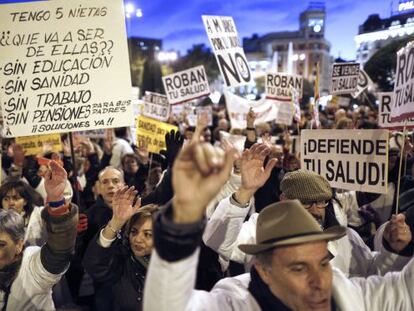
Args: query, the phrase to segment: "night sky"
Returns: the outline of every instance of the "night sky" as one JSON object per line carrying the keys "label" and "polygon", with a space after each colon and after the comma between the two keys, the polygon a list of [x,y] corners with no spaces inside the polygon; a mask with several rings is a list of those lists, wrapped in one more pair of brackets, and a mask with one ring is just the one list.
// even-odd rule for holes
{"label": "night sky", "polygon": [[[307,8],[309,2],[305,0],[178,0],[171,1],[160,0],[124,0],[142,9],[142,18],[132,17],[128,29],[129,35],[162,39],[164,50],[172,49],[179,50],[183,55],[193,44],[202,43],[208,44],[208,39],[202,24],[201,15],[228,15],[233,16],[239,33],[239,37],[249,37],[254,33],[263,34],[276,31],[290,31],[299,29],[299,14]],[[364,22],[369,14],[379,13],[382,18],[390,17],[391,5],[391,0],[325,0],[327,13],[325,37],[332,43],[331,54],[335,57],[339,56],[349,60],[355,58],[355,48],[354,37],[358,31],[358,26]],[[16,0],[0,0],[0,3],[9,2],[27,2]],[[394,0],[395,6],[398,1]]]}

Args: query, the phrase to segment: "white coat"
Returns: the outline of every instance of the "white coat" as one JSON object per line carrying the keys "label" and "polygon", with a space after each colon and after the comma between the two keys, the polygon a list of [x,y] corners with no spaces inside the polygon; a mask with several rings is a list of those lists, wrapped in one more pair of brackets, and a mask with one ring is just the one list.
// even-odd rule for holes
{"label": "white coat", "polygon": [[[245,265],[248,270],[252,263],[252,256],[246,254],[239,250],[238,245],[243,244],[252,244],[256,243],[256,225],[258,213],[252,214],[247,222],[243,222],[246,216],[249,208],[245,208],[239,207],[231,203],[230,197],[221,201],[208,223],[203,236],[203,240],[205,244],[220,254],[221,264],[223,260],[232,260]],[[384,248],[377,252],[372,252],[354,230],[347,228],[347,235],[340,239],[328,242],[328,249],[334,257],[331,262],[332,266],[341,270],[345,275],[350,277],[355,276],[365,277],[371,275],[383,275],[390,271],[397,271],[401,270],[410,258],[402,256],[389,252]]]}

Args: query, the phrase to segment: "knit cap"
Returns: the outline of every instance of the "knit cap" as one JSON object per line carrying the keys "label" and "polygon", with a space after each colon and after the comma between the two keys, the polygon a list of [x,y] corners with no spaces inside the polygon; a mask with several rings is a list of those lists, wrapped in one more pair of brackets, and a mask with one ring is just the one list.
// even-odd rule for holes
{"label": "knit cap", "polygon": [[326,201],[332,198],[332,190],[327,180],[321,176],[313,172],[300,169],[295,171],[291,172],[285,174],[280,186],[281,191],[283,192],[287,199],[297,199],[304,203],[309,202],[313,202]]}

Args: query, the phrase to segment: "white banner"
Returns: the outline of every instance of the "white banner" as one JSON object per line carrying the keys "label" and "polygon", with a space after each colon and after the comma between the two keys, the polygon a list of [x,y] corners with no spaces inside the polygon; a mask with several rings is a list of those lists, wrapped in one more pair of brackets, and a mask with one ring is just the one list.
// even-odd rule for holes
{"label": "white banner", "polygon": [[236,135],[234,135],[224,131],[220,131],[220,136],[221,142],[223,139],[228,140],[241,154],[244,150],[245,143],[246,139],[246,136]]}
{"label": "white banner", "polygon": [[246,117],[250,108],[252,108],[256,114],[256,124],[258,123],[270,121],[275,120],[278,114],[278,109],[272,100],[267,100],[264,98],[257,101],[252,101],[236,95],[235,95],[230,92],[226,91],[224,92],[225,96],[227,109],[229,115],[232,128],[239,128],[244,129],[247,125],[246,121]]}
{"label": "white banner", "polygon": [[293,88],[297,91],[299,98],[302,98],[303,83],[303,79],[301,76],[286,74],[288,73],[267,73],[266,77],[266,81],[265,90],[267,99],[274,99],[274,100],[290,102],[292,97],[291,89]]}
{"label": "white banner", "polygon": [[331,93],[332,95],[349,94],[356,92],[358,83],[360,67],[360,63],[334,63],[333,66],[332,74]]}
{"label": "white banner", "polygon": [[238,36],[236,27],[233,18],[228,16],[209,16],[203,15],[202,18],[208,37],[216,57],[217,62],[226,86],[229,87],[234,87],[249,84],[252,77],[248,62]]}
{"label": "white banner", "polygon": [[414,68],[413,63],[414,65],[414,41],[411,41],[403,48],[397,52],[397,65],[395,79],[393,103],[391,107],[391,111],[390,118],[392,122],[404,121],[407,118],[414,117],[414,95],[413,91],[414,85],[414,74],[413,72]]}
{"label": "white banner", "polygon": [[167,96],[160,94],[147,91],[146,90],[144,98],[144,106],[143,115],[147,117],[155,119],[161,121],[167,121],[169,117],[170,111],[170,106],[167,99]]}
{"label": "white banner", "polygon": [[303,130],[301,133],[301,168],[312,171],[326,178],[332,187],[342,189],[378,193],[386,193],[388,180],[388,130],[328,130]]}
{"label": "white banner", "polygon": [[168,100],[171,105],[176,104],[182,103],[196,99],[200,97],[207,96],[210,94],[208,79],[207,75],[205,71],[204,66],[199,66],[186,70],[182,71],[162,77],[164,87]]}
{"label": "white banner", "polygon": [[69,0],[46,1],[1,5],[0,16],[2,27],[2,37],[0,41],[0,84],[3,89],[2,96],[3,113],[5,120],[4,136],[10,137],[127,126],[134,124],[131,106],[131,84],[123,5],[122,0]]}
{"label": "white banner", "polygon": [[[405,121],[397,122],[392,122],[390,116],[391,108],[393,104],[393,92],[385,92],[383,93],[379,93],[379,112],[378,119],[379,117],[378,123],[379,127],[383,128],[398,129],[403,129]],[[407,127],[410,128],[414,128],[414,118],[408,118]]]}

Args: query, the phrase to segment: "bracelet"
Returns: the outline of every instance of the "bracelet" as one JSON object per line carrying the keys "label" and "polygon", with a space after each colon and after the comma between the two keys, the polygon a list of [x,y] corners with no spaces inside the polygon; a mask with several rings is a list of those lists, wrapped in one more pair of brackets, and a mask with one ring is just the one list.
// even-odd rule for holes
{"label": "bracelet", "polygon": [[65,199],[63,198],[62,200],[58,201],[51,202],[47,202],[48,206],[54,208],[55,208],[65,205]]}
{"label": "bracelet", "polygon": [[122,238],[121,234],[121,230],[115,230],[110,224],[110,222],[108,222],[106,226],[109,229],[116,235],[116,238],[120,239]]}
{"label": "bracelet", "polygon": [[246,127],[246,130],[250,131],[249,130],[251,131],[255,131],[255,128],[253,127]]}

